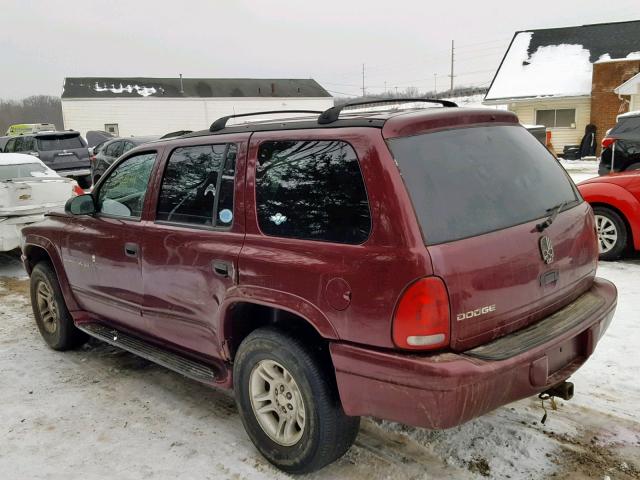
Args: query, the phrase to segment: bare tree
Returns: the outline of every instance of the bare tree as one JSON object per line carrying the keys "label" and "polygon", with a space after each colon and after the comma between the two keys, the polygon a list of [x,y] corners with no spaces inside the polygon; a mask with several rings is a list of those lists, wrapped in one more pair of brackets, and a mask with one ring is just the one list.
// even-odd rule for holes
{"label": "bare tree", "polygon": [[51,96],[41,95],[27,97],[20,100],[0,100],[0,135],[3,135],[10,125],[22,123],[51,123],[55,124],[57,128],[63,128],[63,122],[61,104],[60,98]]}

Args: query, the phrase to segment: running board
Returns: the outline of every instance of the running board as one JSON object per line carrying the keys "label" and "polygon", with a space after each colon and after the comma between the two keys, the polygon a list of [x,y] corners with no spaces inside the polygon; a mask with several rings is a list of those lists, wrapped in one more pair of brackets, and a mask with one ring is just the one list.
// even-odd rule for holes
{"label": "running board", "polygon": [[157,346],[134,336],[99,323],[84,323],[76,327],[93,337],[112,345],[123,349],[148,360],[195,380],[210,384],[216,383],[219,378],[214,369],[210,366]]}

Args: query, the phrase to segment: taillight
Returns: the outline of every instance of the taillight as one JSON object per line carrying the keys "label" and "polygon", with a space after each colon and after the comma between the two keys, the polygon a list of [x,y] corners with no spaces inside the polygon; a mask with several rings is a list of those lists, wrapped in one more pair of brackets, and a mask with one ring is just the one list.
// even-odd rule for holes
{"label": "taillight", "polygon": [[84,190],[74,181],[73,183],[72,190],[72,196],[76,196],[83,195],[85,194]]}
{"label": "taillight", "polygon": [[393,321],[393,341],[397,347],[406,349],[423,350],[441,348],[449,344],[450,334],[450,313],[448,293],[442,279],[435,277],[426,277],[415,282],[407,288],[401,297],[396,309]]}
{"label": "taillight", "polygon": [[615,141],[615,139],[607,137],[603,138],[601,144],[603,149],[604,148],[608,148],[612,146]]}

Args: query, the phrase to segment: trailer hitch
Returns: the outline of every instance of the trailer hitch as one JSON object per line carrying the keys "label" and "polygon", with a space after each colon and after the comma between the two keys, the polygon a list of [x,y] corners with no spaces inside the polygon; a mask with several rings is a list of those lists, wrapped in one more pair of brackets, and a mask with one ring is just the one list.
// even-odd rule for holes
{"label": "trailer hitch", "polygon": [[573,397],[574,391],[574,384],[571,382],[564,381],[539,394],[538,397],[541,401],[541,405],[544,412],[541,422],[544,426],[547,418],[547,412],[544,401],[549,399],[553,411],[557,410],[557,406],[555,402],[555,397],[561,398],[565,400],[569,400]]}

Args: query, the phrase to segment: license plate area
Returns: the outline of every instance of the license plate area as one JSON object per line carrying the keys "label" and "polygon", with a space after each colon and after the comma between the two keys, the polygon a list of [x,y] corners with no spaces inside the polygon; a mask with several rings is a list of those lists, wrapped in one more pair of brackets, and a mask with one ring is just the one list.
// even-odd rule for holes
{"label": "license plate area", "polygon": [[549,376],[561,370],[565,367],[569,365],[577,359],[586,357],[587,336],[589,332],[585,331],[579,335],[570,339],[562,344],[546,352],[546,354],[548,361],[548,374]]}

